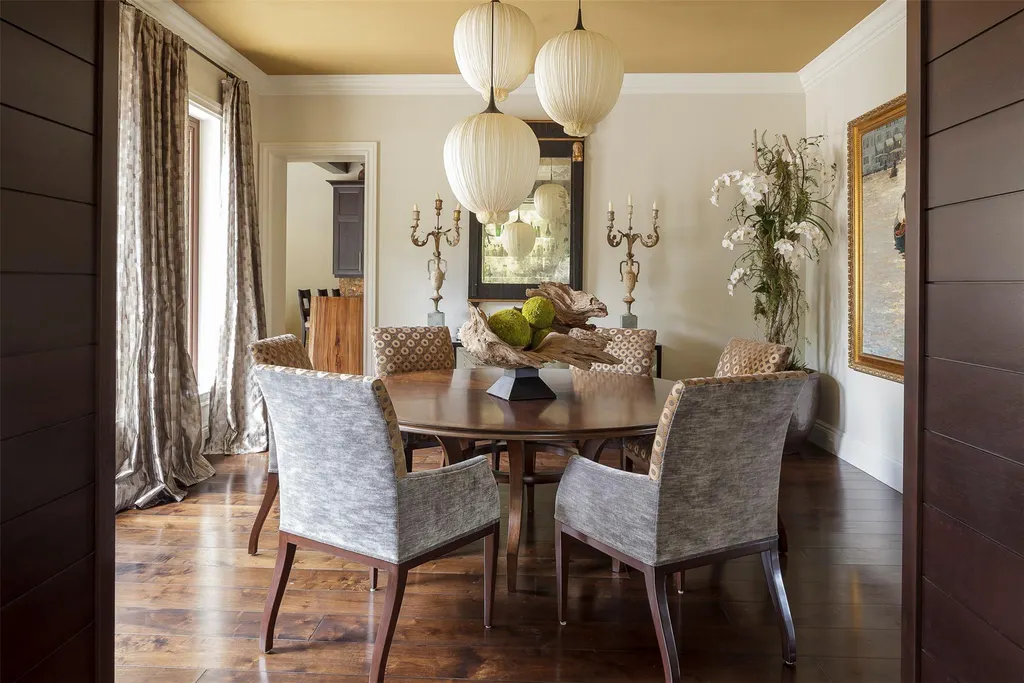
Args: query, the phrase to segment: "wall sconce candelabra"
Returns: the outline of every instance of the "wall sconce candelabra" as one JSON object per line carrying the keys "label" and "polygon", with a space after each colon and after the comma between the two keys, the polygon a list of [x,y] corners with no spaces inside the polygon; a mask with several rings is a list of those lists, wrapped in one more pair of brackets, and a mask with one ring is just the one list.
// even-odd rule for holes
{"label": "wall sconce candelabra", "polygon": [[441,225],[441,218],[443,203],[439,195],[435,192],[434,209],[436,217],[435,228],[427,233],[422,237],[417,236],[420,220],[420,211],[417,203],[413,205],[413,223],[411,227],[411,239],[413,244],[418,247],[425,246],[432,238],[434,249],[432,258],[428,260],[427,267],[428,278],[434,291],[433,295],[429,298],[433,302],[434,310],[428,313],[428,326],[445,326],[445,317],[443,312],[439,311],[439,303],[443,298],[440,291],[444,283],[447,269],[447,261],[441,257],[441,241],[443,237],[448,246],[453,248],[458,245],[460,238],[461,205],[457,204],[453,212],[452,227],[444,230]]}
{"label": "wall sconce candelabra", "polygon": [[640,272],[640,264],[635,259],[633,251],[634,243],[639,241],[642,246],[652,248],[657,245],[660,239],[658,220],[659,212],[656,201],[652,208],[652,220],[653,232],[645,236],[638,232],[633,232],[632,220],[633,216],[632,196],[628,195],[628,226],[625,232],[614,228],[615,214],[612,202],[609,202],[607,211],[608,225],[607,241],[611,247],[616,248],[625,241],[626,245],[626,258],[619,263],[620,281],[624,282],[626,293],[622,301],[626,304],[627,312],[620,316],[620,326],[624,328],[637,328],[637,318],[631,311],[631,305],[635,300],[632,294],[638,280]]}

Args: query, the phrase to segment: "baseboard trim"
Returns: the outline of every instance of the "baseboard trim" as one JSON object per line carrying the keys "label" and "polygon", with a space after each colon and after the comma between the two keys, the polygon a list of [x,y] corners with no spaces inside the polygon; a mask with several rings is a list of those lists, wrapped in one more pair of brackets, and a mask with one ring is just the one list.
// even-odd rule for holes
{"label": "baseboard trim", "polygon": [[809,437],[810,442],[833,454],[893,489],[902,493],[903,489],[903,464],[894,458],[879,452],[879,449],[849,435],[818,419]]}

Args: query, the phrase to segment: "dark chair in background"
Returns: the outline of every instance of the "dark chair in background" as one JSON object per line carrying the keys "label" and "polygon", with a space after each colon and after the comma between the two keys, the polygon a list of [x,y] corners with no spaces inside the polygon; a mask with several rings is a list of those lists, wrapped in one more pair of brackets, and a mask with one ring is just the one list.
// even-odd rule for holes
{"label": "dark chair in background", "polygon": [[298,292],[300,317],[301,319],[301,342],[304,347],[307,345],[311,303],[311,298],[312,294],[310,289],[299,289]]}

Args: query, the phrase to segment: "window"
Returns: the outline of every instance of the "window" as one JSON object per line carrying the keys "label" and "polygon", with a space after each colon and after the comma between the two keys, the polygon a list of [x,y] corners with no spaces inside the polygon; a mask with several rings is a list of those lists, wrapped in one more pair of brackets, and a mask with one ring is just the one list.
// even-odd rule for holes
{"label": "window", "polygon": [[193,116],[189,116],[187,125],[185,175],[186,188],[185,197],[185,212],[188,225],[188,291],[187,295],[189,351],[194,371],[198,374],[199,283],[199,212],[200,190],[200,120]]}
{"label": "window", "polygon": [[221,203],[221,120],[219,115],[192,102],[189,108],[188,136],[186,140],[187,178],[186,207],[190,230],[188,258],[189,278],[189,326],[190,352],[195,368],[200,395],[208,393],[214,382],[219,351],[220,334],[225,311],[227,264],[226,222]]}

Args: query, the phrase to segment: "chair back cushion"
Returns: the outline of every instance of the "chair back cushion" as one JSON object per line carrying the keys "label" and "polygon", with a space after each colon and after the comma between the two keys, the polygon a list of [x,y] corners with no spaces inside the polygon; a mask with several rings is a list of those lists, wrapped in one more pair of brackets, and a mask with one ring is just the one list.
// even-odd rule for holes
{"label": "chair back cushion", "polygon": [[789,346],[741,338],[731,338],[720,357],[714,376],[718,377],[783,372],[788,365],[792,350]]}
{"label": "chair back cushion", "polygon": [[[591,367],[592,371],[614,373],[648,377],[653,374],[657,330],[620,328],[598,328],[594,331],[609,339],[609,343],[604,350],[620,359],[620,363],[615,365],[596,363]],[[573,329],[569,333],[571,337],[582,334]]]}
{"label": "chair back cushion", "polygon": [[280,529],[335,546],[382,559],[397,557],[397,482],[406,475],[400,430],[388,392],[380,379],[258,364],[254,370],[265,398],[279,447]]}
{"label": "chair back cushion", "polygon": [[783,444],[796,400],[808,376],[802,371],[713,378],[687,379],[677,383],[666,402],[651,452],[650,478],[660,482],[657,535],[659,556],[680,559],[686,556],[711,552],[735,545],[769,538],[777,534],[777,505]]}
{"label": "chair back cushion", "polygon": [[251,343],[248,347],[254,364],[261,364],[306,369],[313,369],[308,353],[296,336],[291,333],[264,339]]}
{"label": "chair back cushion", "polygon": [[431,327],[391,327],[373,328],[371,332],[373,346],[375,371],[378,377],[421,371],[454,369],[455,361],[450,332],[448,326],[435,326]]}

